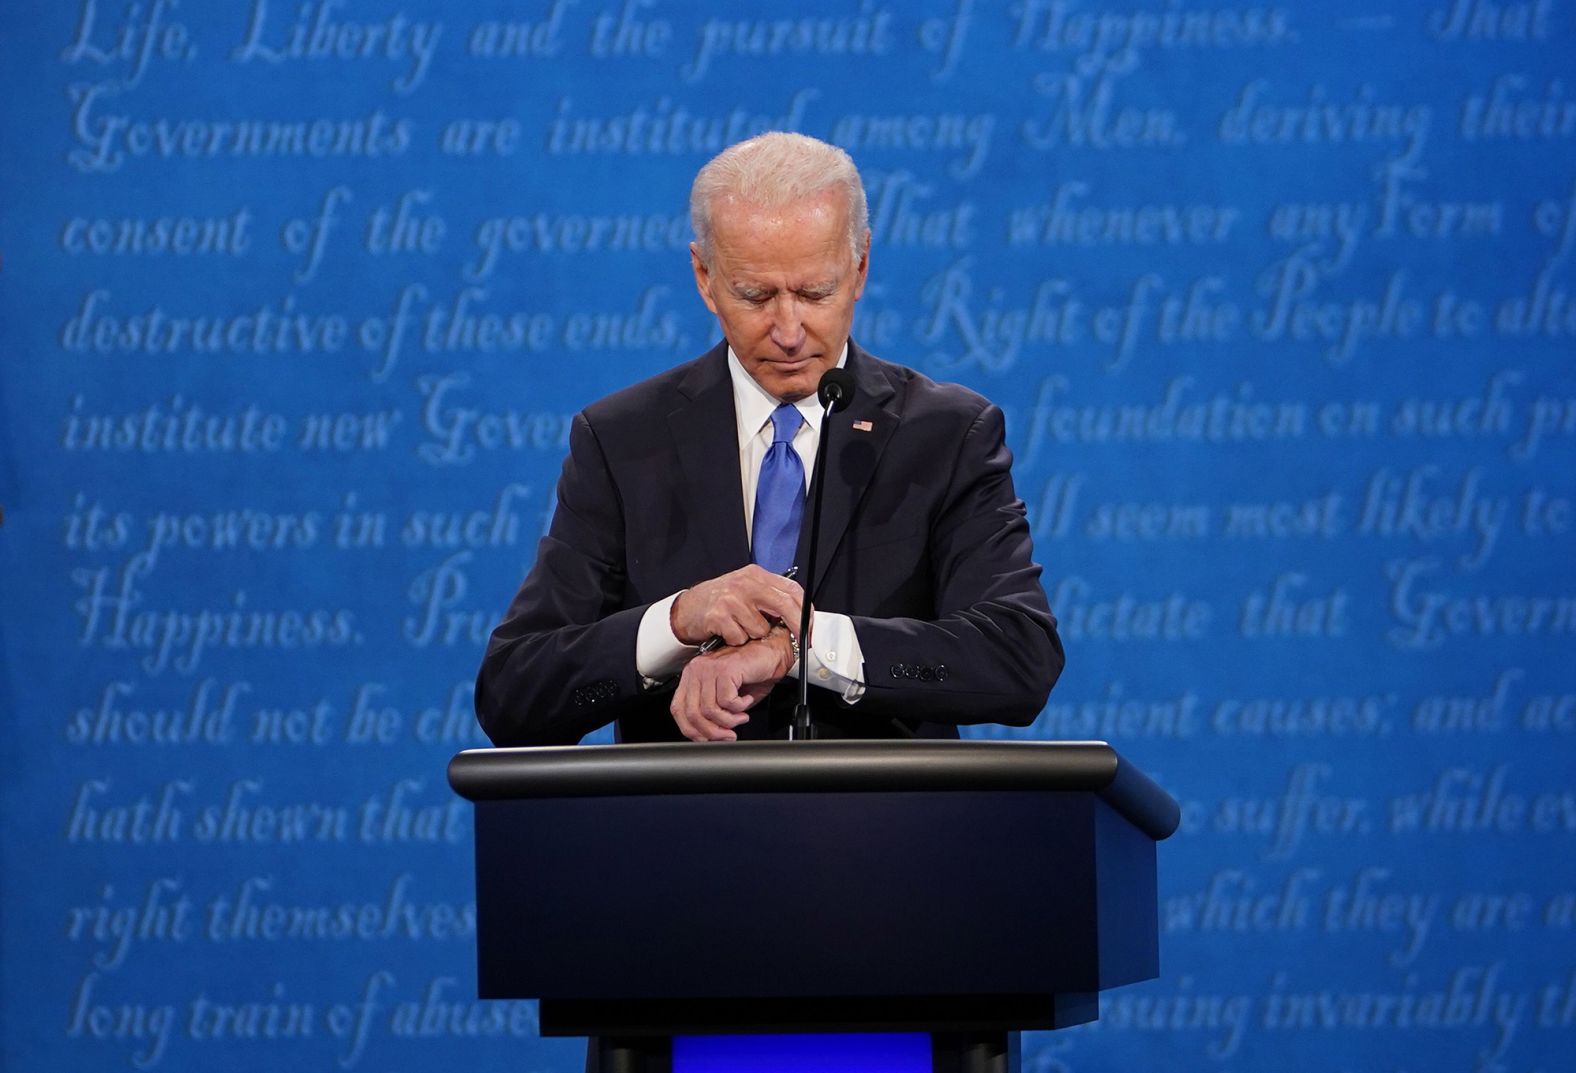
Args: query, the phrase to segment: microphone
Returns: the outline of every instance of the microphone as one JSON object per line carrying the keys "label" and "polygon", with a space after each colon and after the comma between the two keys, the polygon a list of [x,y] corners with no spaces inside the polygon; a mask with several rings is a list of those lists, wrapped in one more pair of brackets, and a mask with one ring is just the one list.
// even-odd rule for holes
{"label": "microphone", "polygon": [[800,653],[799,695],[790,732],[790,740],[811,740],[814,736],[808,700],[809,678],[808,672],[811,595],[814,590],[817,547],[821,516],[825,469],[829,451],[830,413],[846,410],[856,395],[855,379],[845,368],[830,368],[821,376],[816,394],[823,408],[818,448],[811,481],[811,516],[810,541],[804,569],[804,594],[799,631]]}
{"label": "microphone", "polygon": [[828,412],[840,412],[850,405],[856,393],[854,377],[844,368],[833,368],[826,371],[820,379],[817,391],[817,398]]}

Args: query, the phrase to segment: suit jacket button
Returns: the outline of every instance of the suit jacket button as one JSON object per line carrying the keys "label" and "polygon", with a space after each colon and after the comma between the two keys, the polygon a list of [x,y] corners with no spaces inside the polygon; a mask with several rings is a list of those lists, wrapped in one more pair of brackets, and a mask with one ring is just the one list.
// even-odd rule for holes
{"label": "suit jacket button", "polygon": [[904,668],[904,677],[910,679],[916,679],[918,676],[918,668],[911,665]]}
{"label": "suit jacket button", "polygon": [[945,664],[941,664],[936,667],[934,673],[936,681],[945,681],[948,675],[948,671]]}
{"label": "suit jacket button", "polygon": [[891,678],[899,678],[903,677],[904,667],[901,663],[895,663],[890,666],[889,670]]}
{"label": "suit jacket button", "polygon": [[931,681],[935,676],[933,669],[928,666],[920,669],[919,675],[920,681]]}

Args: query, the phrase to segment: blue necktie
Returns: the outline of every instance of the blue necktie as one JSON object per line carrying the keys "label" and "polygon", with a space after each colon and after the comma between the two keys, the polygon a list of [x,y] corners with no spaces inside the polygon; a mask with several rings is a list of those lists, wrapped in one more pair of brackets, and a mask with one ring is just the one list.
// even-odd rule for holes
{"label": "blue necktie", "polygon": [[792,446],[793,437],[804,420],[794,405],[784,403],[772,412],[773,440],[762,461],[758,479],[753,519],[752,560],[773,573],[784,573],[793,565],[801,526],[805,483],[803,462]]}

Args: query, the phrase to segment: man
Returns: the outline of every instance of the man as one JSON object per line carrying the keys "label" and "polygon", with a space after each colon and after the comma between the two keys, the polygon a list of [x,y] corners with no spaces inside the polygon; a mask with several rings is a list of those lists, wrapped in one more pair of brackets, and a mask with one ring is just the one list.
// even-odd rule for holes
{"label": "man", "polygon": [[[830,737],[957,737],[959,723],[1032,723],[1063,665],[1062,651],[1034,562],[1023,504],[1013,493],[1001,411],[976,394],[872,357],[848,339],[855,305],[866,284],[870,243],[865,191],[846,152],[803,135],[773,132],[730,147],[700,170],[691,195],[693,273],[701,298],[719,321],[724,341],[704,356],[589,405],[573,424],[554,517],[535,564],[489,643],[475,691],[481,725],[497,745],[568,744],[615,719],[621,742],[783,737],[791,719],[802,655],[819,734]],[[833,415],[814,593],[790,577],[810,545],[804,483],[813,466],[821,415],[815,392],[824,371],[844,367],[857,385],[852,406]],[[803,598],[813,603],[811,636],[796,638]]]}

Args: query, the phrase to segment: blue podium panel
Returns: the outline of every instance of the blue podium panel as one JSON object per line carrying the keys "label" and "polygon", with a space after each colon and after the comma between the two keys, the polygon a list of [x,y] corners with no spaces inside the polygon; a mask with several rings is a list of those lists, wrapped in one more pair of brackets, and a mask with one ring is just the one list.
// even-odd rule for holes
{"label": "blue podium panel", "polygon": [[932,1073],[931,1037],[924,1033],[883,1033],[879,1034],[823,1034],[701,1036],[676,1036],[672,1042],[672,1073],[845,1073],[854,1069],[866,1073]]}

